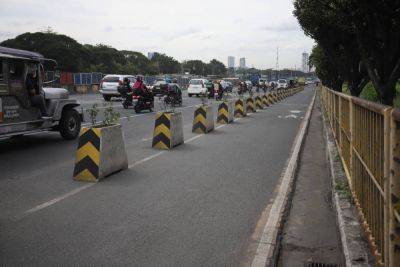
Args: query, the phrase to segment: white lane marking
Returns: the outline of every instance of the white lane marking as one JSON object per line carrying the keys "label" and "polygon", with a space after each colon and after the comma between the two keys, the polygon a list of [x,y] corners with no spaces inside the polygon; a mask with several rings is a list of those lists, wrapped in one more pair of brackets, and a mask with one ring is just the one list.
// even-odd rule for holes
{"label": "white lane marking", "polygon": [[295,110],[290,110],[290,113],[294,113],[297,114],[302,112],[303,111]]}
{"label": "white lane marking", "polygon": [[[18,218],[20,219],[34,213],[48,207],[57,203],[78,193],[96,184],[94,183],[90,183],[92,184],[87,184],[64,194],[51,200],[41,204],[23,213],[24,214]],[[157,153],[142,159],[128,166],[129,169],[135,167],[159,156],[165,153],[167,151],[161,151]],[[193,137],[183,142],[185,143],[189,143],[203,136],[205,136],[205,134],[201,134]],[[225,124],[215,127],[215,129],[219,129],[226,126],[226,124]],[[236,119],[240,121],[240,118]]]}
{"label": "white lane marking", "polygon": [[292,114],[290,115],[286,115],[285,118],[292,118],[297,119],[297,116]]}
{"label": "white lane marking", "polygon": [[161,155],[165,153],[165,151],[161,151],[157,153],[145,158],[138,161],[128,166],[129,169],[135,167],[148,161]]}
{"label": "white lane marking", "polygon": [[43,203],[25,212],[23,216],[21,218],[33,213],[34,213],[57,203],[84,190],[95,185],[95,183],[91,183],[77,188],[60,196],[49,201]]}

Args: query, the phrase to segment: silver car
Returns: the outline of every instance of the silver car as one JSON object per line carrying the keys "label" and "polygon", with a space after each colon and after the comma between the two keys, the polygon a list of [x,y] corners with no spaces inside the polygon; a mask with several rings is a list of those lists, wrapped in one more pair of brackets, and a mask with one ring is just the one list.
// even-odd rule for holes
{"label": "silver car", "polygon": [[135,82],[136,78],[135,76],[129,75],[109,74],[104,77],[101,82],[99,90],[101,94],[102,94],[105,101],[110,101],[112,97],[120,97],[120,93],[118,91],[118,86],[122,85],[124,78],[128,78],[132,84]]}

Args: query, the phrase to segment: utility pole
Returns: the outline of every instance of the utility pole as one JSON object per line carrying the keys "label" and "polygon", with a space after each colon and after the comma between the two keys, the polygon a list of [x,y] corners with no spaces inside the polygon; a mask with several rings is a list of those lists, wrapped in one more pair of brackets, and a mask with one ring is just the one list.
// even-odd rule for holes
{"label": "utility pole", "polygon": [[277,81],[279,78],[279,46],[277,46],[276,61],[276,73],[277,71],[276,75]]}

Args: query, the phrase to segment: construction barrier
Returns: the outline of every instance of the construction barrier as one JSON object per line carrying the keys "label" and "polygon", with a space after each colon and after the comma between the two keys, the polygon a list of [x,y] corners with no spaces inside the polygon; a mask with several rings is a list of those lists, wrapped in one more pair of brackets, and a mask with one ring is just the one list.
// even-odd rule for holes
{"label": "construction barrier", "polygon": [[83,127],[80,133],[76,155],[75,165],[73,174],[73,178],[78,181],[96,182],[105,177],[117,171],[129,168],[128,167],[128,161],[123,138],[121,125],[113,125],[97,128],[91,128]]}
{"label": "construction barrier", "polygon": [[243,99],[239,98],[240,99],[236,100],[235,105],[234,117],[237,118],[242,118],[247,116],[247,112],[246,103]]}
{"label": "construction barrier", "polygon": [[152,147],[160,149],[170,149],[184,142],[183,138],[183,134],[182,115],[180,112],[157,112],[155,119],[155,124],[154,128],[153,137]]}
{"label": "construction barrier", "polygon": [[255,106],[255,102],[253,97],[248,97],[246,100],[246,109],[247,113],[255,113],[256,111]]}
{"label": "construction barrier", "polygon": [[262,99],[260,96],[256,96],[255,101],[255,105],[256,109],[263,109],[264,107]]}
{"label": "construction barrier", "polygon": [[217,122],[220,124],[228,124],[234,121],[234,102],[231,100],[227,100],[229,101],[224,101],[219,105],[218,109],[218,113]]}
{"label": "construction barrier", "polygon": [[203,134],[207,133],[213,130],[214,128],[213,106],[203,105],[202,105],[195,109],[194,113],[194,117],[192,131],[196,133]]}

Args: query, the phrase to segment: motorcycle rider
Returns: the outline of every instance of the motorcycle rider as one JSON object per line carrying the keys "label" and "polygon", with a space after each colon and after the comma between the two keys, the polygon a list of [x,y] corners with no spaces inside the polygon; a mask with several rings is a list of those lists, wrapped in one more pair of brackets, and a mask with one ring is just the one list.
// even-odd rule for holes
{"label": "motorcycle rider", "polygon": [[221,81],[219,81],[217,82],[218,90],[218,94],[217,99],[220,100],[221,100],[225,91],[224,87],[222,86]]}
{"label": "motorcycle rider", "polygon": [[141,105],[146,102],[149,101],[152,103],[154,102],[154,97],[152,93],[145,85],[141,76],[139,76],[136,78],[136,82],[135,82],[133,87],[134,93],[134,95],[139,96],[138,103],[135,105]]}

